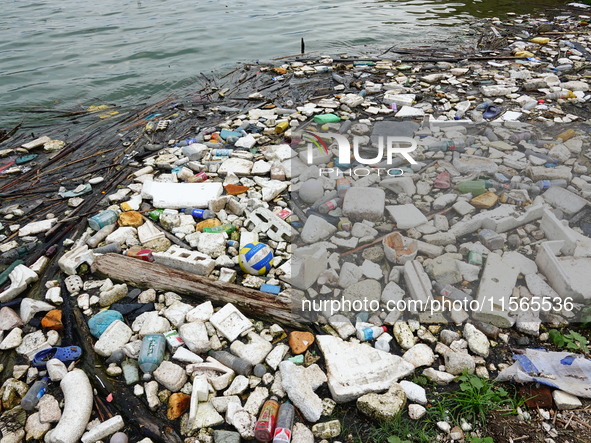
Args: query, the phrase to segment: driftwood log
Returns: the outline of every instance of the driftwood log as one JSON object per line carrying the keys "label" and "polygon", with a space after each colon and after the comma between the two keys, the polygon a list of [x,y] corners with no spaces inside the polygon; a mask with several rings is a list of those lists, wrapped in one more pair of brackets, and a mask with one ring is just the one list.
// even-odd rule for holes
{"label": "driftwood log", "polygon": [[93,273],[140,288],[152,288],[159,291],[170,291],[188,296],[197,300],[204,301],[208,300],[218,304],[232,303],[243,312],[256,318],[267,318],[279,323],[299,328],[304,327],[301,320],[293,310],[290,301],[282,299],[275,295],[233,284],[212,280],[208,278],[157,264],[142,261],[138,259],[117,254],[106,254],[96,257],[91,269]]}

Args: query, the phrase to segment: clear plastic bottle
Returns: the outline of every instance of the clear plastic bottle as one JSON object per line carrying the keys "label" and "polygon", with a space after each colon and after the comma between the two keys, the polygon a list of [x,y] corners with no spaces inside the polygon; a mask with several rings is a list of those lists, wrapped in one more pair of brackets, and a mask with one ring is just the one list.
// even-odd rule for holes
{"label": "clear plastic bottle", "polygon": [[357,338],[361,341],[366,341],[374,339],[378,337],[382,334],[387,331],[387,326],[374,326],[369,328],[358,329],[356,332]]}
{"label": "clear plastic bottle", "polygon": [[142,340],[138,361],[140,369],[146,374],[150,374],[158,368],[164,357],[167,342],[165,336],[161,334],[150,334],[145,336]]}
{"label": "clear plastic bottle", "polygon": [[487,192],[488,189],[494,186],[493,182],[489,180],[472,180],[459,183],[457,186],[458,191],[462,194],[470,193],[474,196],[477,196]]}
{"label": "clear plastic bottle", "polygon": [[249,362],[226,351],[210,351],[208,354],[215,359],[224,365],[230,368],[235,372],[241,375],[248,376],[252,373],[253,369],[253,365]]}
{"label": "clear plastic bottle", "polygon": [[205,220],[208,219],[214,218],[216,217],[215,213],[207,209],[190,208],[186,208],[180,210],[186,214],[191,214],[193,217]]}
{"label": "clear plastic bottle", "polygon": [[274,433],[276,427],[277,417],[279,409],[278,397],[272,395],[264,404],[262,408],[258,419],[255,426],[254,435],[256,440],[263,442],[272,442]]}
{"label": "clear plastic bottle", "polygon": [[458,289],[453,286],[448,284],[446,285],[442,285],[438,282],[434,282],[434,286],[435,290],[440,294],[438,295],[444,296],[452,300],[464,301],[465,300],[471,300],[472,298],[470,295]]}
{"label": "clear plastic bottle", "polygon": [[543,191],[553,186],[558,187],[565,188],[568,184],[567,180],[561,179],[555,179],[553,180],[540,180],[535,183],[535,187],[536,186],[542,191]]}
{"label": "clear plastic bottle", "polygon": [[550,93],[546,94],[546,99],[563,99],[576,98],[572,91],[568,90],[570,91],[563,91]]}
{"label": "clear plastic bottle", "polygon": [[295,413],[295,409],[289,400],[281,405],[278,412],[277,421],[272,442],[275,443],[290,443],[292,434],[292,430],[294,419]]}
{"label": "clear plastic bottle", "polygon": [[48,386],[49,381],[49,377],[43,377],[42,379],[35,382],[22,399],[21,404],[22,409],[26,411],[32,411],[38,403],[40,399],[45,393]]}

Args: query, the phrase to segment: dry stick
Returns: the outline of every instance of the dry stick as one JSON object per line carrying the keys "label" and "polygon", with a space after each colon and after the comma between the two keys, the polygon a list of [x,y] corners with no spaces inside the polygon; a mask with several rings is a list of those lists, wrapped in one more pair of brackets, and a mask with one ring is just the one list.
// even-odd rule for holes
{"label": "dry stick", "polygon": [[72,165],[89,159],[115,150],[119,148],[116,147],[111,149],[100,151],[91,155],[68,163],[64,165],[61,165],[52,169],[48,171],[43,171],[43,174],[47,174],[51,172],[56,171],[61,169]]}

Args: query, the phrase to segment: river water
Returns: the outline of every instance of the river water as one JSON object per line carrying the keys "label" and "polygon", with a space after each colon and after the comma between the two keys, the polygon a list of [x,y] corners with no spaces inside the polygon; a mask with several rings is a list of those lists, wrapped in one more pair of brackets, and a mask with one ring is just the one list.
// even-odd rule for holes
{"label": "river water", "polygon": [[[300,52],[300,38],[305,38],[306,50],[322,54],[356,53],[395,45],[406,47],[435,43],[452,44],[460,39],[469,22],[475,18],[502,16],[508,12],[535,12],[541,5],[528,2],[517,3],[507,0],[462,1],[412,0],[299,0],[290,2],[263,0],[97,0],[93,1],[53,0],[3,0],[0,18],[0,125],[19,121],[23,109],[54,108],[80,111],[90,105],[108,104],[125,105],[153,102],[171,92],[191,87],[200,72],[229,69],[238,61],[263,61]],[[558,4],[558,0],[546,0],[545,3]]]}

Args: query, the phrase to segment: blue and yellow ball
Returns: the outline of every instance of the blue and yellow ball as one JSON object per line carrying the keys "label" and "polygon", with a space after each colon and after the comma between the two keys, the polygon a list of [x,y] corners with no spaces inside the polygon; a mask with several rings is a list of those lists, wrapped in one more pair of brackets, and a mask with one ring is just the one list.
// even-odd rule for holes
{"label": "blue and yellow ball", "polygon": [[247,244],[242,248],[240,249],[239,256],[239,263],[242,270],[247,273],[253,275],[264,275],[271,269],[273,262],[273,251],[267,244],[257,242]]}

